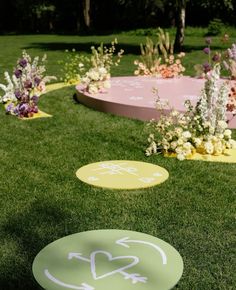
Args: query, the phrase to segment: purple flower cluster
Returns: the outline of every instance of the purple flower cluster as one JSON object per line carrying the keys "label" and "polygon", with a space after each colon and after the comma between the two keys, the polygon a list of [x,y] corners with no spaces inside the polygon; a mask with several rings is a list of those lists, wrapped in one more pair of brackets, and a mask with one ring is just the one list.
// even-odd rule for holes
{"label": "purple flower cluster", "polygon": [[210,62],[206,62],[202,65],[203,71],[205,74],[212,70],[211,64],[208,63]]}
{"label": "purple flower cluster", "polygon": [[17,62],[17,64],[13,71],[12,79],[8,72],[4,73],[7,85],[1,84],[0,88],[5,91],[5,95],[2,97],[0,97],[0,102],[5,103],[6,105],[6,113],[16,115],[20,117],[32,117],[36,113],[38,113],[38,103],[40,95],[45,92],[45,87],[46,83],[53,79],[57,78],[53,76],[44,76],[45,68],[46,54],[40,61],[39,57],[36,57],[32,60],[29,54],[23,51],[22,56]]}
{"label": "purple flower cluster", "polygon": [[18,63],[22,68],[25,68],[27,65],[28,64],[27,59],[23,58],[21,58]]}
{"label": "purple flower cluster", "polygon": [[35,106],[32,106],[32,104],[26,103],[19,103],[14,109],[14,114],[20,117],[20,118],[27,117],[33,117],[31,116],[35,115],[33,114],[38,112],[38,108],[35,104]]}
{"label": "purple flower cluster", "polygon": [[14,72],[14,74],[18,80],[22,75],[22,70],[18,69],[17,68]]}
{"label": "purple flower cluster", "polygon": [[[16,78],[19,85],[16,88],[14,92],[17,102],[15,105],[11,104],[6,108],[8,113],[12,112],[16,115],[20,117],[31,117],[38,112],[38,106],[37,106],[39,98],[40,92],[40,87],[42,83],[44,85],[42,74],[40,70],[37,66],[32,67],[31,60],[30,56],[24,52],[23,53],[22,58],[18,59],[17,66],[14,70],[14,75]],[[32,94],[34,93],[36,89],[36,93]]]}
{"label": "purple flower cluster", "polygon": [[[18,103],[13,110],[14,114],[20,117],[32,117],[34,113],[37,113],[38,111],[38,106],[37,106],[39,98],[37,95],[34,95],[30,98],[29,94],[25,93],[25,91],[21,92],[18,90],[16,90],[14,94],[15,94],[15,96],[19,102]],[[7,113],[11,112],[13,108],[12,107],[13,104],[10,104],[7,108]]]}
{"label": "purple flower cluster", "polygon": [[[207,45],[203,50],[203,51],[208,57],[208,58],[206,62],[200,65],[197,65],[196,68],[197,74],[201,77],[205,77],[207,73],[211,71],[216,63],[218,63],[222,61],[222,58],[221,53],[217,52],[213,53],[211,49],[212,40],[210,37],[206,37],[208,38],[205,38],[205,44]],[[236,53],[236,50],[235,51]]]}
{"label": "purple flower cluster", "polygon": [[206,54],[210,54],[210,52],[211,52],[209,47],[205,47],[203,50],[204,53]]}

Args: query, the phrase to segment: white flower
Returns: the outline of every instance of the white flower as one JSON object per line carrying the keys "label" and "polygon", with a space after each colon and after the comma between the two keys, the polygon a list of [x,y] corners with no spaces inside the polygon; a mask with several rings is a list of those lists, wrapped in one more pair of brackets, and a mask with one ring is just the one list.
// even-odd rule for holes
{"label": "white flower", "polygon": [[1,84],[0,83],[0,88],[5,91],[7,90],[7,87],[5,85]]}
{"label": "white flower", "polygon": [[214,150],[214,146],[213,146],[212,142],[208,141],[204,143],[204,148],[207,154],[213,154]]}
{"label": "white flower", "polygon": [[182,137],[186,139],[192,138],[191,137],[191,133],[189,131],[185,131],[182,133]]}
{"label": "white flower", "polygon": [[98,71],[94,70],[95,69],[90,69],[86,74],[88,78],[92,80],[97,81],[100,79],[100,75],[99,75]]}
{"label": "white flower", "polygon": [[201,146],[202,142],[203,141],[199,138],[194,138],[194,141],[195,145],[197,148]]}
{"label": "white flower", "polygon": [[175,151],[178,155],[179,154],[183,152],[183,150],[182,146],[177,146],[179,147],[176,147]]}
{"label": "white flower", "polygon": [[183,145],[184,144],[184,140],[181,138],[180,137],[177,141],[178,146],[179,145]]}
{"label": "white flower", "polygon": [[229,140],[229,141],[231,148],[235,149],[236,147],[236,141],[232,139]]}
{"label": "white flower", "polygon": [[215,144],[214,147],[214,154],[219,155],[223,153],[223,147],[221,143],[219,142]]}
{"label": "white flower", "polygon": [[170,147],[170,144],[167,142],[162,142],[163,149],[167,151]]}
{"label": "white flower", "polygon": [[223,134],[219,134],[217,135],[218,139],[223,139],[224,137],[224,135]]}
{"label": "white flower", "polygon": [[154,139],[154,134],[150,134],[148,138],[148,142],[152,142]]}
{"label": "white flower", "polygon": [[208,121],[207,121],[203,123],[203,127],[206,128],[210,127],[211,125],[212,124]]}
{"label": "white flower", "polygon": [[157,151],[157,146],[155,142],[153,141],[151,144],[151,148],[153,153],[156,153]]}
{"label": "white flower", "polygon": [[188,151],[187,149],[184,153],[186,157],[193,155],[192,154],[192,150],[190,148]]}
{"label": "white flower", "polygon": [[46,86],[44,82],[41,82],[37,88],[36,87],[37,91],[39,91],[40,93],[44,93],[46,90]]}
{"label": "white flower", "polygon": [[230,129],[226,129],[224,132],[224,136],[227,138],[231,138],[231,133],[232,133]]}
{"label": "white flower", "polygon": [[111,86],[111,84],[109,80],[107,80],[103,82],[103,85],[105,89],[109,89]]}
{"label": "white flower", "polygon": [[218,127],[222,129],[226,129],[228,126],[226,122],[222,120],[218,121]]}
{"label": "white flower", "polygon": [[176,141],[172,141],[170,145],[171,149],[173,149],[174,150],[177,146],[177,142]]}
{"label": "white flower", "polygon": [[185,155],[182,151],[181,153],[177,154],[177,159],[181,161],[183,161],[185,159]]}
{"label": "white flower", "polygon": [[107,72],[106,68],[102,67],[99,67],[98,69],[98,73],[101,75],[106,75],[107,73]]}
{"label": "white flower", "polygon": [[209,132],[210,134],[214,134],[215,130],[214,127],[210,126],[209,127]]}
{"label": "white flower", "polygon": [[98,89],[97,86],[93,85],[90,85],[88,89],[88,91],[90,94],[94,94],[98,93]]}
{"label": "white flower", "polygon": [[216,137],[218,136],[209,136],[208,140],[209,140],[214,143],[215,143],[220,139]]}
{"label": "white flower", "polygon": [[188,150],[190,150],[191,152],[192,144],[189,142],[185,142],[183,145],[183,149]]}
{"label": "white flower", "polygon": [[150,145],[146,150],[145,154],[147,155],[145,156],[149,156],[153,153],[156,153],[157,151],[157,145],[153,140]]}
{"label": "white flower", "polygon": [[184,130],[180,127],[176,127],[178,128],[175,128],[175,133],[178,135],[176,136],[181,136],[181,135],[183,131]]}
{"label": "white flower", "polygon": [[231,144],[230,140],[225,142],[225,146],[228,150],[229,149],[231,148]]}
{"label": "white flower", "polygon": [[179,115],[179,112],[177,110],[173,110],[171,113],[172,116],[175,117]]}

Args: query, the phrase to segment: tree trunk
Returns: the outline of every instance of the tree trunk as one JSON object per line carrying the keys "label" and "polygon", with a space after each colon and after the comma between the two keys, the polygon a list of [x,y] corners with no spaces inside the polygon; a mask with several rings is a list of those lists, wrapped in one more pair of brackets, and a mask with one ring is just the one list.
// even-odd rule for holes
{"label": "tree trunk", "polygon": [[83,9],[84,19],[85,25],[87,29],[90,29],[91,27],[90,11],[90,0],[84,0],[84,4],[83,2],[84,6]]}
{"label": "tree trunk", "polygon": [[176,33],[174,46],[175,52],[179,52],[182,50],[184,39],[185,24],[186,8],[186,0],[178,0],[177,3],[177,19],[176,24],[177,28]]}

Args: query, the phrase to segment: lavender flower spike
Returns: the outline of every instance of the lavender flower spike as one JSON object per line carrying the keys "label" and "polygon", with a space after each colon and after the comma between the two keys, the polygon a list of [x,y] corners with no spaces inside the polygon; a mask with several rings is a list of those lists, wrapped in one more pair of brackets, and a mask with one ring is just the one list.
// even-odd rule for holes
{"label": "lavender flower spike", "polygon": [[14,75],[17,77],[15,78],[20,78],[22,74],[22,71],[20,69],[17,69],[14,71]]}
{"label": "lavender flower spike", "polygon": [[19,60],[19,65],[24,68],[27,66],[27,60],[24,58],[23,58]]}

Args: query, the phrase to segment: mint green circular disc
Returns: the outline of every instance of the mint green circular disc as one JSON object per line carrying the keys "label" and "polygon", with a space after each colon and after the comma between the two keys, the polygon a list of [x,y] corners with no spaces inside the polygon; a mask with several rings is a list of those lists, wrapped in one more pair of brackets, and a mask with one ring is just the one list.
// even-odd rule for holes
{"label": "mint green circular disc", "polygon": [[33,264],[33,274],[38,283],[45,289],[50,290],[75,289],[82,290],[105,290],[109,289],[116,290],[167,290],[173,288],[177,283],[181,277],[183,272],[183,261],[177,250],[169,244],[162,240],[146,234],[132,231],[120,230],[95,230],[75,234],[64,237],[51,243],[41,250],[35,258]]}

